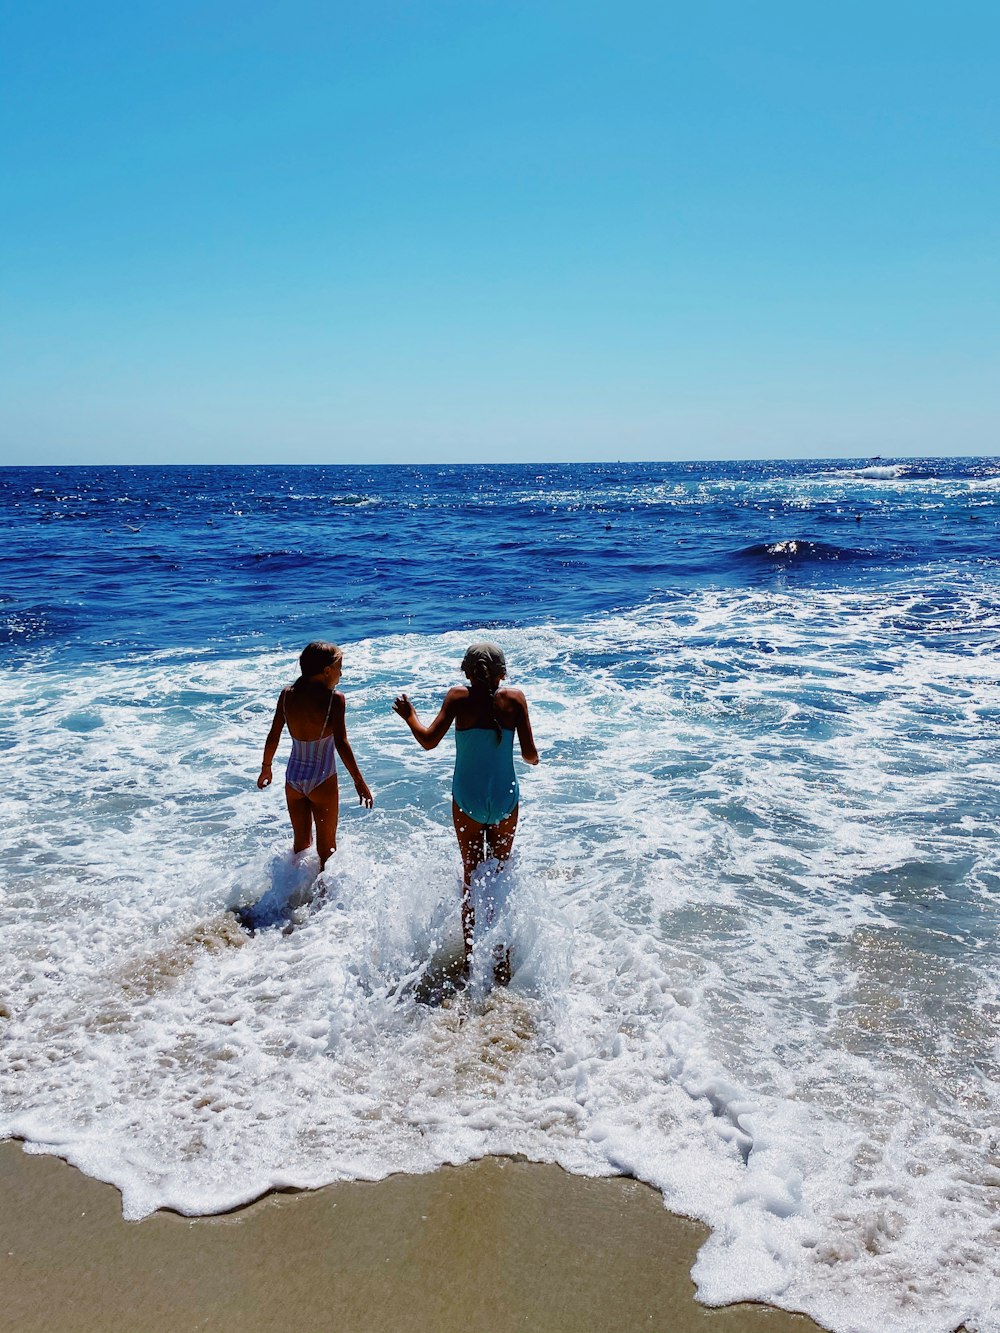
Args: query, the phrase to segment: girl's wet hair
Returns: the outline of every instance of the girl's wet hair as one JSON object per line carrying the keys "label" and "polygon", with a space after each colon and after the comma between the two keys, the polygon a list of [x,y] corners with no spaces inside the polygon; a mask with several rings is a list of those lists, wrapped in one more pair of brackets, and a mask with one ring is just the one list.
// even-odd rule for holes
{"label": "girl's wet hair", "polygon": [[305,679],[317,675],[328,667],[342,661],[342,651],[337,645],[323,641],[312,641],[300,653],[299,662],[301,677]]}
{"label": "girl's wet hair", "polygon": [[494,722],[498,743],[502,738],[502,726],[496,714],[496,693],[501,681],[506,674],[506,663],[504,653],[497,644],[490,642],[476,642],[468,648],[462,662],[462,670],[473,684],[479,684],[486,688],[490,695]]}

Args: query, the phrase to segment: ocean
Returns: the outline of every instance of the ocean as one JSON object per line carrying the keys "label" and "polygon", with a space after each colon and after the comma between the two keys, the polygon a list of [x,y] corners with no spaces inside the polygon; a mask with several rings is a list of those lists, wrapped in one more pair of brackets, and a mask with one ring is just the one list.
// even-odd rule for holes
{"label": "ocean", "polygon": [[[1000,1331],[1000,767],[1000,459],[442,467],[21,468],[0,470],[0,1132],[118,1186],[130,1220],[164,1207],[195,1215],[229,1210],[270,1190],[428,1170],[494,1153],[515,1154],[593,1176],[629,1173],[661,1190],[666,1205],[711,1226],[692,1275],[706,1304],[755,1299],[806,1312],[837,1333]],[[429,981],[458,938],[459,861],[450,819],[451,740],[424,754],[390,706],[404,689],[426,719],[453,683],[469,640],[496,638],[530,704],[541,766],[521,769],[521,822],[494,926],[513,949],[511,988],[492,990],[480,970],[467,990],[444,1000]],[[319,880],[308,856],[293,864],[281,790],[254,787],[275,697],[313,637],[342,644],[349,735],[377,805],[359,810],[343,777],[339,850]],[[267,903],[253,937],[235,927],[231,907]]]}

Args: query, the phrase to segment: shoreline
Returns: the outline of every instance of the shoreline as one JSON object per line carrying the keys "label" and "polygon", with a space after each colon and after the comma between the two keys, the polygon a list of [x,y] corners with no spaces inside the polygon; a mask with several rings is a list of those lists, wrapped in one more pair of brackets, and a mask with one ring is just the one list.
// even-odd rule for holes
{"label": "shoreline", "polygon": [[427,1325],[440,1333],[572,1333],[632,1333],[640,1329],[688,1333],[810,1333],[820,1327],[806,1317],[751,1303],[712,1309],[697,1304],[689,1271],[709,1228],[665,1210],[659,1192],[633,1179],[579,1177],[552,1166],[496,1156],[423,1175],[395,1175],[378,1182],[342,1182],[310,1191],[275,1192],[227,1214],[195,1218],[161,1211],[138,1223],[122,1220],[119,1192],[55,1157],[24,1153],[19,1140],[0,1143],[0,1176],[6,1205],[0,1216],[3,1291],[0,1330],[23,1333],[167,1333],[198,1329],[221,1333],[279,1333],[348,1328],[354,1333],[405,1333]]}

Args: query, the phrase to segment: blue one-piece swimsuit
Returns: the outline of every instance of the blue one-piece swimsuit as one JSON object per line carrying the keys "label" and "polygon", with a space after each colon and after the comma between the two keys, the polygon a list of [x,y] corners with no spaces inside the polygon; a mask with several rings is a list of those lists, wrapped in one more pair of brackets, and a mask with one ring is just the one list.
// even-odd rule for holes
{"label": "blue one-piece swimsuit", "polygon": [[504,728],[499,738],[495,726],[456,729],[456,758],[452,791],[453,797],[460,810],[478,823],[489,826],[496,825],[509,816],[519,803],[519,789],[513,761],[514,730]]}

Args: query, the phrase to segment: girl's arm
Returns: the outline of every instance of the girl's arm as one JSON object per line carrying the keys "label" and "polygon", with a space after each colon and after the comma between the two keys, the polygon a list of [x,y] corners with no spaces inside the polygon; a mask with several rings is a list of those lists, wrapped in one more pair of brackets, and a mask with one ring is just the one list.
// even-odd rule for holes
{"label": "girl's arm", "polygon": [[346,703],[343,695],[335,692],[331,714],[336,750],[353,780],[359,799],[359,803],[370,809],[373,805],[373,796],[362,776],[346,733]]}
{"label": "girl's arm", "polygon": [[261,770],[257,780],[258,789],[263,789],[272,784],[272,762],[277,749],[285,721],[282,692],[278,700],[271,726],[265,741]]}
{"label": "girl's arm", "polygon": [[393,704],[393,709],[407,724],[420,745],[427,751],[436,748],[447,733],[454,719],[456,702],[464,693],[463,687],[453,687],[446,695],[436,719],[427,726],[421,723],[411,702],[405,693],[397,697]]}
{"label": "girl's arm", "polygon": [[520,714],[517,724],[517,733],[522,757],[525,762],[533,766],[538,765],[540,761],[534,740],[529,716],[527,702],[522,691],[512,691],[520,705]]}

